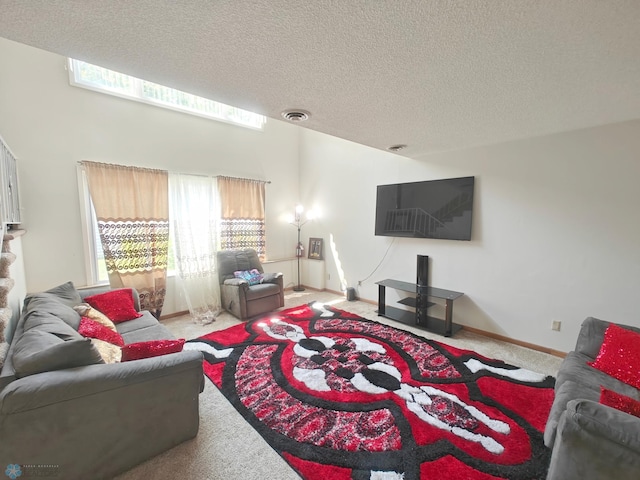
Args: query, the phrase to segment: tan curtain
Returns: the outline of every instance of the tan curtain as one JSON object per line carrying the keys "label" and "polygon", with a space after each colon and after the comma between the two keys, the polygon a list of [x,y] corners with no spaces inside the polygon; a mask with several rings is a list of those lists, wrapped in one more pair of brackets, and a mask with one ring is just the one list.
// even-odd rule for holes
{"label": "tan curtain", "polygon": [[228,250],[247,248],[255,249],[260,259],[264,261],[265,253],[265,181],[219,176],[218,182],[221,210],[221,220],[220,229],[221,249]]}
{"label": "tan curtain", "polygon": [[114,165],[86,161],[82,163],[86,173],[90,193],[97,219],[110,284],[111,288],[131,287],[136,288],[140,296],[141,307],[149,311],[159,318],[163,305],[166,292],[166,276],[168,256],[169,227],[168,212],[168,175],[166,171]]}

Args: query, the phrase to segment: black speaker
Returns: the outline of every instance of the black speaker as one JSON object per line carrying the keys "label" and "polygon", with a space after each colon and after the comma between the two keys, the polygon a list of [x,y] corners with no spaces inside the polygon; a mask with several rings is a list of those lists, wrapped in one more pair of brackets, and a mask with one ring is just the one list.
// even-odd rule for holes
{"label": "black speaker", "polygon": [[428,263],[429,257],[424,255],[417,255],[417,279],[416,284],[420,287],[424,287],[428,286],[428,270],[429,272]]}
{"label": "black speaker", "polygon": [[348,301],[352,301],[356,300],[356,292],[355,288],[351,287],[348,287],[346,290],[346,297]]}

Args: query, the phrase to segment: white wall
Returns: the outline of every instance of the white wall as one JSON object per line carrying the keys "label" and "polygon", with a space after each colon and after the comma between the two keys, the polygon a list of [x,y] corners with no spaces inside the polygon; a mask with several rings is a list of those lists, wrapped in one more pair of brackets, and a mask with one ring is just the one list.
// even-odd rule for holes
{"label": "white wall", "polygon": [[[582,320],[589,316],[640,326],[640,318],[636,296],[640,290],[640,160],[640,121],[636,121],[485,147],[437,154],[414,160],[306,130],[301,141],[301,192],[305,205],[315,204],[324,216],[304,230],[305,236],[324,237],[327,245],[332,234],[348,286],[356,287],[360,297],[377,301],[377,281],[388,277],[415,282],[416,254],[429,255],[431,285],[466,293],[454,305],[454,321],[524,341],[564,351],[572,350]],[[475,175],[476,179],[472,242],[378,237],[373,235],[376,185],[382,184]],[[326,248],[327,289],[341,289],[335,254]],[[379,269],[358,288],[357,282],[370,275],[394,242]],[[552,320],[563,321],[560,333],[550,329]]]}
{"label": "white wall", "polygon": [[[34,292],[70,280],[79,285],[86,284],[75,162],[89,160],[161,168],[190,173],[223,174],[272,180],[267,189],[267,255],[274,260],[291,257],[295,243],[295,230],[281,219],[298,201],[321,212],[321,218],[302,227],[304,246],[310,237],[323,237],[327,289],[341,290],[339,263],[349,286],[357,287],[359,296],[374,301],[377,297],[376,279],[391,278],[414,281],[416,253],[431,256],[431,285],[466,293],[454,304],[455,321],[531,343],[566,351],[572,350],[580,323],[588,315],[640,326],[635,296],[640,289],[640,223],[638,219],[640,164],[640,121],[632,122],[490,146],[431,155],[416,161],[272,120],[263,133],[70,87],[63,57],[0,39],[0,133],[18,157],[25,235],[22,239],[27,289]],[[469,242],[374,237],[375,186],[379,184],[463,176],[476,176],[473,240]],[[295,263],[284,261],[271,264],[275,270],[284,271],[287,285],[295,283]],[[169,299],[165,313],[181,309],[178,299]],[[561,332],[550,331],[551,320],[563,321]],[[331,237],[338,253],[331,253]]]}
{"label": "white wall", "polygon": [[[18,158],[25,235],[22,240],[27,289],[38,292],[71,279],[77,286],[86,285],[83,242],[81,230],[76,165],[80,160],[86,160],[165,169],[175,172],[238,176],[268,180],[266,205],[267,256],[272,259],[291,257],[295,246],[295,237],[292,227],[281,220],[281,213],[292,211],[298,200],[298,184],[299,128],[279,121],[268,121],[263,132],[176,112],[70,86],[64,57],[0,38],[0,133]],[[175,299],[169,298],[163,314],[182,309]],[[293,278],[284,278],[287,283],[295,282]]]}

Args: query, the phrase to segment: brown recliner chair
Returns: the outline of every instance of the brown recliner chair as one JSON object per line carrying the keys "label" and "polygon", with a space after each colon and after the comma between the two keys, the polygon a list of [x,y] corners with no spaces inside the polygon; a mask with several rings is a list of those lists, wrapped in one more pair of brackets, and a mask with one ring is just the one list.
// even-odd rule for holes
{"label": "brown recliner chair", "polygon": [[[242,320],[256,316],[260,314],[272,311],[284,306],[284,289],[282,273],[265,273],[255,250],[251,249],[225,250],[217,252],[217,266],[220,284],[222,307],[238,318]],[[254,285],[249,285],[248,281],[234,276],[235,271],[249,271],[256,268],[263,276],[262,282]]]}

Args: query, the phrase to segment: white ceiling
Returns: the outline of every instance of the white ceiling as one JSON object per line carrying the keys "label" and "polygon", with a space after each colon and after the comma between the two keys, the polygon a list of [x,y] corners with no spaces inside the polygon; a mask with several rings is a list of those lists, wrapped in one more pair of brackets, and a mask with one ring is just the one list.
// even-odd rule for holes
{"label": "white ceiling", "polygon": [[0,36],[117,70],[279,119],[281,111],[291,108],[306,109],[313,114],[303,126],[384,150],[393,144],[408,144],[400,154],[418,158],[432,152],[494,143],[640,118],[640,0],[336,0],[291,1],[279,0],[122,0],[118,1],[0,0]]}

